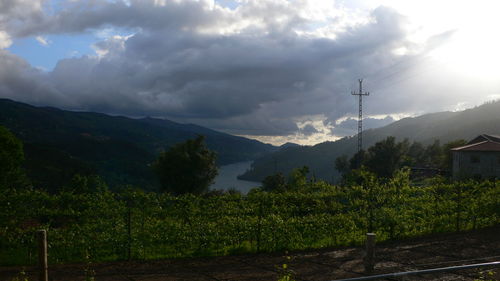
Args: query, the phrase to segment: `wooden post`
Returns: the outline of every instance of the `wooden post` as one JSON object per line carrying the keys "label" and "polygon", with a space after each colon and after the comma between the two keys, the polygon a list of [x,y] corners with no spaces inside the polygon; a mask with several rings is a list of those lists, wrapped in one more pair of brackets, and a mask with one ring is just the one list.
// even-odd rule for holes
{"label": "wooden post", "polygon": [[260,252],[261,240],[262,223],[263,209],[263,204],[261,200],[259,203],[258,226],[257,227],[258,234],[257,232],[257,252]]}
{"label": "wooden post", "polygon": [[38,230],[37,233],[38,245],[39,267],[39,281],[48,281],[48,269],[47,248],[47,234],[46,230]]}
{"label": "wooden post", "polygon": [[127,260],[130,261],[131,261],[131,252],[132,244],[131,225],[131,204],[129,200],[127,203]]}
{"label": "wooden post", "polygon": [[374,255],[375,253],[375,246],[376,234],[374,233],[367,233],[366,236],[366,255],[364,261],[365,268],[365,272],[369,273],[373,272],[374,267],[375,263]]}

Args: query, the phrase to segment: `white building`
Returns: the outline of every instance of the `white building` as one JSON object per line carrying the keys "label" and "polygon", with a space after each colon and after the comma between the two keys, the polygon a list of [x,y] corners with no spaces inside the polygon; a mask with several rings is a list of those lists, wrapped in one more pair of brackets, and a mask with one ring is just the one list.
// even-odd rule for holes
{"label": "white building", "polygon": [[456,179],[468,178],[481,179],[500,179],[500,136],[490,135],[483,134],[473,139],[464,146],[451,149],[453,156],[453,178]]}

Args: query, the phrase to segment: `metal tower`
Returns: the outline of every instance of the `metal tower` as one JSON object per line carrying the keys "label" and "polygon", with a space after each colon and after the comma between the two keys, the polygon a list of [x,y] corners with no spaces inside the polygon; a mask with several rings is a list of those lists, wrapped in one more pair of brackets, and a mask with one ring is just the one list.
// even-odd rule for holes
{"label": "metal tower", "polygon": [[359,92],[357,93],[353,91],[353,92],[350,94],[359,96],[359,106],[358,125],[358,153],[362,148],[362,96],[368,96],[369,94],[369,92],[367,92],[363,93],[362,86],[363,79],[358,79],[359,85]]}

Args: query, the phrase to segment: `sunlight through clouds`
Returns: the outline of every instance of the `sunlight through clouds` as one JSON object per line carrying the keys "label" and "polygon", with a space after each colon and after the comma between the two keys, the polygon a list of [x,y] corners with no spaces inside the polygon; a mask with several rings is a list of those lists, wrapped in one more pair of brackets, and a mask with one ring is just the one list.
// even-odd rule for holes
{"label": "sunlight through clouds", "polygon": [[0,74],[0,97],[77,110],[82,109],[133,116],[153,116],[202,125],[229,133],[246,136],[273,143],[293,141],[305,145],[338,138],[356,132],[352,117],[357,116],[357,102],[349,93],[356,89],[357,78],[364,78],[366,90],[372,93],[364,105],[365,114],[376,127],[391,121],[385,116],[406,116],[476,105],[500,94],[500,85],[496,65],[499,60],[500,39],[495,34],[500,21],[496,14],[500,7],[497,1],[464,1],[340,0],[336,1],[304,0],[219,0],[43,1],[11,0],[0,4],[0,66],[11,65],[17,72]]}

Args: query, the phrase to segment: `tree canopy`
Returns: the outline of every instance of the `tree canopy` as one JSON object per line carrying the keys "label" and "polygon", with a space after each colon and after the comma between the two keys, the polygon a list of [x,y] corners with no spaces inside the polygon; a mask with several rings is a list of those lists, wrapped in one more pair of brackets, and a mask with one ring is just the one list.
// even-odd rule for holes
{"label": "tree canopy", "polygon": [[394,137],[387,137],[387,138],[377,143],[368,149],[368,154],[364,163],[368,168],[369,170],[373,172],[380,177],[387,178],[391,177],[396,170],[400,168],[402,159],[406,149],[405,148],[407,141],[403,142],[397,143]]}
{"label": "tree canopy", "polygon": [[366,152],[362,150],[355,154],[349,161],[346,155],[336,158],[335,167],[343,176],[344,181],[350,179],[356,178],[355,174],[350,175],[351,171],[363,168],[367,171],[374,173],[378,177],[388,179],[392,177],[396,171],[404,167],[422,167],[435,169],[445,171],[451,170],[451,148],[461,146],[467,142],[463,140],[456,140],[443,145],[437,140],[427,146],[417,142],[411,143],[406,139],[401,142],[396,142],[395,137],[390,136],[368,148]]}
{"label": "tree canopy", "polygon": [[13,135],[9,130],[2,126],[0,126],[0,189],[9,187],[14,188],[26,184],[26,179],[21,166],[24,160],[23,143]]}
{"label": "tree canopy", "polygon": [[184,193],[200,194],[207,191],[209,186],[212,184],[218,172],[216,164],[216,153],[206,148],[203,136],[198,136],[197,138],[180,143],[173,146],[167,151],[161,153],[156,161],[152,166],[159,179],[162,191],[171,193],[175,195],[186,194]]}

